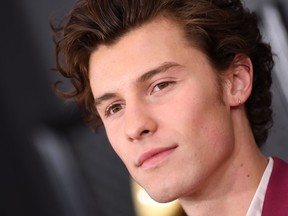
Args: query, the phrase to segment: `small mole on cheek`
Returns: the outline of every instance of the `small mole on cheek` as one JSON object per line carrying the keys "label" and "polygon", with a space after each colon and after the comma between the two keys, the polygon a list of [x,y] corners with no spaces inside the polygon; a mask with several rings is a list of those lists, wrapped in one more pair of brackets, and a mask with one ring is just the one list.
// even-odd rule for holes
{"label": "small mole on cheek", "polygon": [[250,174],[247,174],[247,178],[251,177],[250,176]]}
{"label": "small mole on cheek", "polygon": [[242,164],[241,162],[240,167],[243,167],[243,163]]}

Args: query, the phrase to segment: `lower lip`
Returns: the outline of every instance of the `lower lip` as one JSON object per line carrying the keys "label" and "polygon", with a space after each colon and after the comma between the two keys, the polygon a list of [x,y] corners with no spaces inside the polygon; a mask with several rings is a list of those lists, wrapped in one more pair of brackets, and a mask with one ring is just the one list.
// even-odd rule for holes
{"label": "lower lip", "polygon": [[153,168],[157,166],[169,157],[171,153],[176,149],[174,148],[170,149],[169,149],[165,151],[159,153],[144,161],[142,165],[141,166],[142,168],[147,169]]}

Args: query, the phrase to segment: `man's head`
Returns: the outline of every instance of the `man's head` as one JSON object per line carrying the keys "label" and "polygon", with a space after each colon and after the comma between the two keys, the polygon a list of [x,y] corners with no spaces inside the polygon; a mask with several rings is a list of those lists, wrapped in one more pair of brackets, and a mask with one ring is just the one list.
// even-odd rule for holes
{"label": "man's head", "polygon": [[244,102],[251,92],[251,81],[252,71],[249,59],[238,54],[234,66],[222,73],[223,89],[221,88],[216,69],[212,67],[209,61],[202,51],[190,45],[184,36],[184,32],[177,23],[163,17],[159,17],[150,22],[132,30],[113,45],[101,45],[91,54],[89,64],[89,77],[91,90],[95,99],[95,104],[97,111],[103,122],[111,145],[122,160],[135,180],[157,201],[165,202],[189,195],[205,188],[211,190],[206,186],[222,175],[224,164],[232,164],[231,158],[234,158],[234,151],[238,148],[235,143],[236,138],[230,107],[239,109],[238,99]]}
{"label": "man's head", "polygon": [[[271,124],[271,112],[270,108],[271,100],[270,88],[271,82],[271,69],[273,65],[272,55],[269,46],[263,43],[258,29],[256,16],[243,8],[240,0],[185,0],[181,1],[175,0],[113,0],[109,1],[103,0],[80,0],[71,11],[65,24],[60,30],[62,34],[57,43],[58,70],[74,84],[75,90],[63,95],[76,101],[84,106],[90,119],[96,120],[96,124],[101,124],[101,120],[95,106],[95,101],[91,89],[89,77],[89,61],[92,53],[96,51],[102,45],[113,46],[130,32],[160,17],[173,21],[183,30],[183,36],[191,46],[201,50],[207,58],[209,63],[219,75],[229,67],[237,54],[244,54],[252,60],[254,74],[252,94],[245,104],[247,114],[257,144],[261,145],[266,140],[268,128]],[[60,61],[63,56],[64,62]]]}

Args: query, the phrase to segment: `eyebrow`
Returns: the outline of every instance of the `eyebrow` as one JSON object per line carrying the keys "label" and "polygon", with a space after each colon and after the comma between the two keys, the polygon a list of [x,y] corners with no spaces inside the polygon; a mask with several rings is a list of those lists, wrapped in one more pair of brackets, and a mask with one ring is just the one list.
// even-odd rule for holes
{"label": "eyebrow", "polygon": [[147,81],[156,75],[167,71],[169,69],[173,67],[180,66],[180,65],[174,62],[165,62],[160,65],[160,66],[153,69],[145,73],[139,77],[136,81],[136,83],[142,83]]}
{"label": "eyebrow", "polygon": [[[138,78],[137,77],[136,83],[143,83],[149,80],[158,74],[166,72],[167,70],[171,68],[180,66],[178,63],[174,62],[164,62],[159,66],[151,70],[150,70],[143,74]],[[105,93],[102,95],[94,99],[95,103],[95,106],[98,106],[104,101],[117,97],[117,94],[115,93]]]}
{"label": "eyebrow", "polygon": [[101,96],[94,99],[95,106],[99,106],[102,102],[116,97],[118,95],[115,93],[106,93]]}

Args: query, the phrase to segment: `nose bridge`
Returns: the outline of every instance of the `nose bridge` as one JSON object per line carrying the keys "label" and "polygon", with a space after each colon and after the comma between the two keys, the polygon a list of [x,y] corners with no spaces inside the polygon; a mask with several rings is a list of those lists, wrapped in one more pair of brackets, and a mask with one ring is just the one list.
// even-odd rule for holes
{"label": "nose bridge", "polygon": [[129,103],[126,103],[125,114],[125,120],[124,127],[126,135],[128,139],[133,141],[135,140],[139,140],[147,136],[151,135],[155,132],[157,128],[157,124],[151,112],[151,109],[149,109],[149,103],[145,102],[145,101],[138,98]]}

